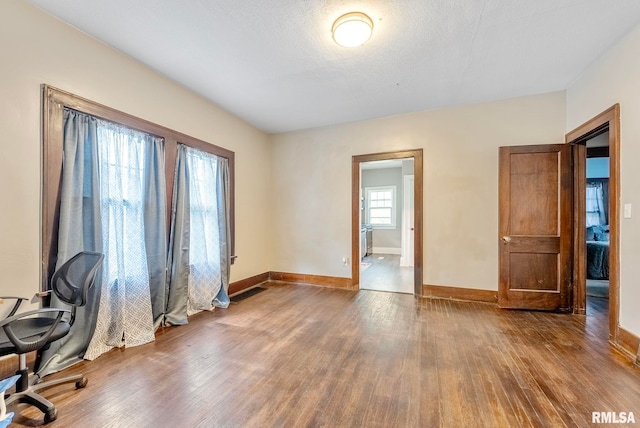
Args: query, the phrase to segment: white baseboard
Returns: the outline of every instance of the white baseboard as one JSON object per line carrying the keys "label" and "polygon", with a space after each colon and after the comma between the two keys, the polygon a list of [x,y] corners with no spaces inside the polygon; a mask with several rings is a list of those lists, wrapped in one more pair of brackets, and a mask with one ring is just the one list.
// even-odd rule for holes
{"label": "white baseboard", "polygon": [[373,247],[371,251],[375,254],[386,254],[401,255],[401,248],[385,247]]}
{"label": "white baseboard", "polygon": [[414,267],[413,260],[410,260],[410,258],[402,257],[401,255],[400,262],[400,266],[403,267]]}

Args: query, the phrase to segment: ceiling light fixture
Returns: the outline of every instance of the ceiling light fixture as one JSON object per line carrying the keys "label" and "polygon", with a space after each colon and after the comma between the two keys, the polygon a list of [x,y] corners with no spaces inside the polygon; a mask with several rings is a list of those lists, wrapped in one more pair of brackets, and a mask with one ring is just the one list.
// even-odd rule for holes
{"label": "ceiling light fixture", "polygon": [[363,13],[359,12],[352,12],[341,16],[334,22],[332,29],[333,39],[339,45],[345,47],[356,47],[361,45],[368,41],[371,36],[373,28],[373,22],[370,17]]}

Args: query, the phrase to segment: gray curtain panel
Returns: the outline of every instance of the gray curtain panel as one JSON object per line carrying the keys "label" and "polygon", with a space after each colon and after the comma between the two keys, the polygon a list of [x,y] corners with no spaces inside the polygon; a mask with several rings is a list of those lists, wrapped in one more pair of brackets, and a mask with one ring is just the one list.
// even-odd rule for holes
{"label": "gray curtain panel", "polygon": [[229,210],[230,204],[229,181],[229,171],[228,160],[225,158],[218,157],[218,162],[216,186],[217,190],[216,194],[217,198],[220,244],[220,262],[222,286],[213,303],[215,307],[228,308],[230,301],[228,294],[230,271],[231,250],[230,229],[230,214]]}
{"label": "gray curtain panel", "polygon": [[[77,253],[84,250],[102,252],[102,239],[99,225],[101,224],[98,173],[97,122],[96,118],[76,111],[64,109],[64,165],[61,184],[61,200],[58,249],[56,269]],[[70,333],[66,337],[51,344],[50,348],[43,352],[38,374],[42,376],[56,372],[81,361],[95,327],[100,297],[100,275],[97,274],[95,286],[90,290],[87,305],[78,309],[75,322]],[[52,295],[51,307],[63,307],[67,306]]]}
{"label": "gray curtain panel", "polygon": [[164,139],[149,136],[148,141],[150,148],[146,153],[145,164],[153,166],[144,177],[145,201],[144,219],[145,225],[150,226],[145,229],[145,242],[147,257],[151,303],[155,329],[159,328],[164,318],[164,313],[166,305],[166,296],[165,291],[167,264],[166,203],[164,146]]}
{"label": "gray curtain panel", "polygon": [[167,281],[166,290],[167,302],[164,321],[164,325],[182,325],[187,324],[188,279],[189,275],[189,234],[190,230],[189,201],[189,180],[185,152],[187,147],[179,144],[176,165],[176,172],[174,182],[174,190],[172,204],[170,240],[169,245]]}

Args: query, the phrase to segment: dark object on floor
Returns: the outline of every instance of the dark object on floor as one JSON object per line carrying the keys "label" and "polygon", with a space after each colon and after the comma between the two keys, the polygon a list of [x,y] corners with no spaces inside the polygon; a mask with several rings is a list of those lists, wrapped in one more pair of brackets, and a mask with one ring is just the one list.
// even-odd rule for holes
{"label": "dark object on floor", "polygon": [[256,287],[240,294],[234,296],[230,298],[231,303],[237,303],[241,301],[257,294],[261,292],[266,290],[266,288],[264,287]]}
{"label": "dark object on floor", "polygon": [[0,321],[0,356],[18,353],[20,366],[16,374],[20,376],[16,384],[14,393],[5,397],[6,406],[16,402],[33,405],[44,413],[44,424],[53,421],[57,418],[57,410],[53,404],[37,392],[62,383],[75,382],[76,388],[82,388],[87,385],[87,380],[82,374],[65,378],[42,382],[37,375],[29,376],[29,370],[26,364],[26,353],[45,349],[53,342],[67,335],[74,321],[76,308],[86,304],[88,290],[92,285],[98,269],[104,258],[103,254],[92,252],[81,252],[63,264],[54,274],[51,280],[51,287],[60,301],[71,306],[71,310],[56,308],[45,308],[16,314],[20,304],[28,299],[16,297],[6,297],[17,301],[6,319]]}
{"label": "dark object on floor", "polygon": [[609,241],[587,241],[587,278],[601,280],[609,279]]}

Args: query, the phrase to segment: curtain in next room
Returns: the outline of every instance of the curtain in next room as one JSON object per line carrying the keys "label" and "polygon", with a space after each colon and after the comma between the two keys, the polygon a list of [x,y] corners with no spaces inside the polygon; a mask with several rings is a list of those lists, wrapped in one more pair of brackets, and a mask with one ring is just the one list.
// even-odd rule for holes
{"label": "curtain in next room", "polygon": [[608,214],[607,210],[608,194],[608,183],[601,181],[588,181],[586,191],[586,227],[604,225],[608,224]]}

